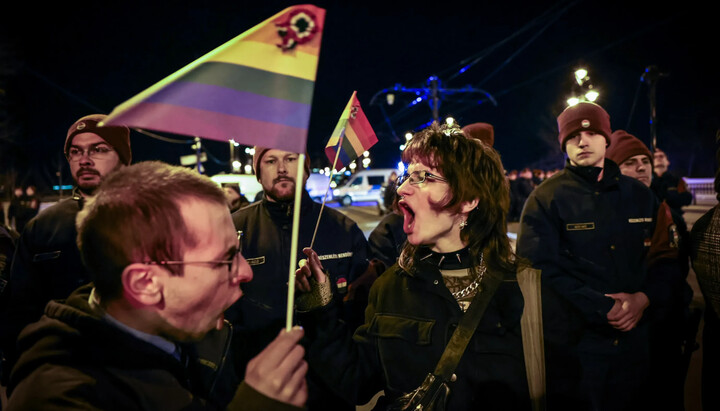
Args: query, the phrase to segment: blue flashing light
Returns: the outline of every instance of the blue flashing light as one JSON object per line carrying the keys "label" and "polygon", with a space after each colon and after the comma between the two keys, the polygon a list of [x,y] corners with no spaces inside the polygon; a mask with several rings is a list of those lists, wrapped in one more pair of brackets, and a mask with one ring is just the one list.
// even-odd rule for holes
{"label": "blue flashing light", "polygon": [[53,188],[54,191],[65,190],[70,190],[74,187],[71,185],[64,185],[60,186],[58,185],[54,185]]}

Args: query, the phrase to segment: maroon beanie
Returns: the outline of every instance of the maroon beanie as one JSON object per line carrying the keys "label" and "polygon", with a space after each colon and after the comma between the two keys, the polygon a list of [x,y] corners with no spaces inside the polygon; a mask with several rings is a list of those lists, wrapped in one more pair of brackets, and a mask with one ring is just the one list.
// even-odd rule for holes
{"label": "maroon beanie", "polygon": [[652,163],[653,157],[647,146],[639,139],[623,130],[617,130],[611,134],[611,144],[604,156],[619,165],[631,157],[638,155],[646,155]]}
{"label": "maroon beanie", "polygon": [[610,145],[610,137],[611,133],[610,118],[607,112],[600,106],[594,103],[588,102],[582,102],[566,108],[557,118],[559,133],[559,141],[563,152],[565,152],[566,141],[579,132],[584,130],[591,131],[601,134],[605,137],[608,145]]}
{"label": "maroon beanie", "polygon": [[466,136],[472,138],[477,139],[489,146],[492,147],[494,143],[494,129],[492,125],[488,123],[478,122],[479,123],[474,123],[464,126],[462,130]]}
{"label": "maroon beanie", "polygon": [[130,134],[129,128],[125,126],[99,126],[97,125],[108,117],[102,114],[93,114],[82,117],[78,120],[69,128],[64,147],[64,152],[66,157],[73,139],[77,134],[86,133],[92,133],[98,135],[110,145],[117,153],[120,161],[126,165],[130,164],[132,157],[129,134]]}
{"label": "maroon beanie", "polygon": [[[253,157],[253,170],[255,171],[256,177],[259,182],[260,178],[260,162],[265,153],[271,149],[271,148],[256,146],[254,148],[255,151]],[[310,175],[310,163],[309,156],[305,152],[305,179]]]}

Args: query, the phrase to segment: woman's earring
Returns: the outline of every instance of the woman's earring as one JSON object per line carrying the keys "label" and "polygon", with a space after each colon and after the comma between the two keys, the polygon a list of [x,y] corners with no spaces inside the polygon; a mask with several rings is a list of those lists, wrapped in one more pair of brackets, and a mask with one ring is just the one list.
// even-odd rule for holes
{"label": "woman's earring", "polygon": [[462,220],[464,221],[460,222],[459,226],[460,230],[463,230],[467,225],[467,220]]}

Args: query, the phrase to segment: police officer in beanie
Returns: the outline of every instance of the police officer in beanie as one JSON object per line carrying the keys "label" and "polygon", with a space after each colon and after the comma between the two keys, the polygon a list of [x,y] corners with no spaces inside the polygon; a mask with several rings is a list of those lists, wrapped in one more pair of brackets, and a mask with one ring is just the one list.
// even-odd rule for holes
{"label": "police officer in beanie", "polygon": [[6,309],[0,314],[2,351],[9,364],[3,368],[4,380],[17,355],[15,344],[17,337],[24,326],[39,319],[49,300],[65,298],[80,285],[88,283],[91,279],[82,262],[76,242],[77,233],[75,225],[76,216],[83,206],[85,199],[92,195],[106,175],[131,163],[130,129],[123,126],[102,126],[98,124],[107,117],[101,114],[92,114],[80,118],[71,125],[66,136],[64,151],[75,185],[71,198],[63,200],[45,210],[29,221],[17,244],[17,248],[7,286],[1,298],[5,299]]}
{"label": "police officer in beanie", "polygon": [[[243,286],[245,297],[237,301],[226,313],[226,318],[232,322],[239,337],[234,341],[242,341],[245,345],[234,349],[239,358],[236,369],[241,373],[245,368],[245,361],[259,353],[278,333],[285,326],[287,305],[288,277],[296,183],[304,187],[310,172],[309,158],[305,156],[303,181],[297,179],[299,154],[265,147],[255,147],[253,166],[258,180],[263,188],[263,198],[233,213],[233,221],[237,230],[243,231],[243,253],[253,271],[254,280]],[[346,320],[355,327],[362,323],[369,287],[377,276],[375,268],[368,260],[367,240],[355,222],[335,209],[324,207],[313,246],[321,257],[343,306]],[[297,260],[291,263],[295,268],[303,257],[302,248],[310,246],[322,206],[312,200],[307,190],[303,190],[300,207]],[[354,406],[346,403],[325,387],[310,368],[308,375],[308,410],[354,410]]]}
{"label": "police officer in beanie", "polygon": [[[557,293],[566,306],[567,318],[548,319],[555,322],[562,320],[567,324],[569,346],[582,367],[581,394],[587,396],[593,410],[626,410],[639,404],[642,385],[648,373],[648,327],[644,312],[663,292],[665,284],[647,275],[646,258],[657,212],[657,200],[651,191],[639,181],[622,175],[616,163],[605,158],[611,135],[610,117],[602,107],[594,103],[584,102],[566,109],[558,116],[559,142],[567,157],[566,167],[536,188],[529,197],[522,213],[517,241],[517,255],[530,261],[533,267],[541,270],[543,282]],[[548,390],[555,381],[560,381],[566,365],[549,356],[547,360]]]}
{"label": "police officer in beanie", "polygon": [[[649,408],[663,408],[681,410],[684,406],[684,385],[687,368],[683,359],[683,347],[686,335],[693,335],[689,343],[694,345],[697,326],[692,319],[690,308],[693,292],[686,280],[689,270],[689,234],[685,220],[669,206],[667,200],[662,200],[656,219],[656,223],[648,256],[648,265],[649,275],[659,278],[664,278],[668,285],[665,289],[668,293],[649,308],[648,313],[650,336],[650,350],[651,370],[648,382],[649,395],[652,391],[663,392],[662,396],[648,395]],[[611,136],[611,144],[605,156],[619,165],[622,174],[637,179],[649,188],[653,173],[653,157],[647,146],[639,139],[623,130],[616,130]]]}

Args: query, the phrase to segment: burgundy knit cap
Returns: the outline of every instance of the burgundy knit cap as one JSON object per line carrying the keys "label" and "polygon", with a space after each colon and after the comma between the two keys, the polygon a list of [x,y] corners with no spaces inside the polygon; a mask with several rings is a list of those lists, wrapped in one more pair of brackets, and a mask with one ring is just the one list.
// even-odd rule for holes
{"label": "burgundy knit cap", "polygon": [[583,130],[592,131],[603,135],[606,139],[608,146],[610,143],[610,137],[611,133],[610,118],[607,112],[600,106],[594,103],[588,102],[582,102],[566,108],[557,118],[559,133],[559,140],[563,152],[565,152],[566,144],[567,140]]}
{"label": "burgundy knit cap", "polygon": [[[265,153],[271,149],[271,148],[256,146],[254,147],[253,164],[253,170],[255,171],[256,177],[259,182],[260,179],[260,162]],[[304,166],[305,178],[307,178],[310,174],[310,164],[309,155],[305,152],[305,162]]]}
{"label": "burgundy knit cap", "polygon": [[638,155],[646,155],[651,162],[653,157],[647,146],[639,139],[623,130],[617,130],[611,134],[611,144],[606,152],[605,157],[611,160],[617,164],[620,164],[632,157]]}
{"label": "burgundy knit cap", "polygon": [[464,126],[462,130],[467,137],[478,139],[487,145],[492,147],[494,143],[494,127],[488,123],[479,122],[478,123],[474,123]]}
{"label": "burgundy knit cap", "polygon": [[78,119],[68,130],[64,147],[64,151],[66,158],[73,139],[77,134],[86,133],[92,133],[98,135],[110,145],[117,152],[120,162],[126,165],[130,164],[132,157],[130,142],[130,131],[128,127],[124,126],[99,126],[97,125],[108,117],[102,114],[91,114]]}

